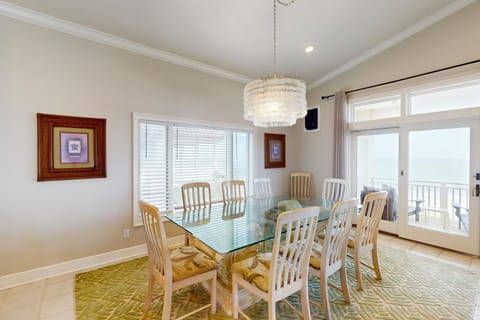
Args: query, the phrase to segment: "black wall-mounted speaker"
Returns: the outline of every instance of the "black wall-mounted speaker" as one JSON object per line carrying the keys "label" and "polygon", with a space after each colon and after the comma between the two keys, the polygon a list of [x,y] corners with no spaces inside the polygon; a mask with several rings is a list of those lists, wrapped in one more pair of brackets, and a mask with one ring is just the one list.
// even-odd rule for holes
{"label": "black wall-mounted speaker", "polygon": [[314,131],[319,130],[319,110],[317,106],[316,108],[308,109],[307,114],[304,119],[305,127],[305,131]]}

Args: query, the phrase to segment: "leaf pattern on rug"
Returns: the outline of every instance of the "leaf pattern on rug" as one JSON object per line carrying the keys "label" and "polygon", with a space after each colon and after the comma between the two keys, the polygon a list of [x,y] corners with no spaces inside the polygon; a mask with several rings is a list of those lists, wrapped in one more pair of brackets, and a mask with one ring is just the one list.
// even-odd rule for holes
{"label": "leaf pattern on rug", "polygon": [[[475,302],[479,287],[480,273],[412,254],[406,251],[380,245],[379,256],[383,280],[377,281],[373,270],[362,268],[364,283],[364,291],[357,291],[352,260],[347,259],[348,281],[352,301],[350,305],[345,304],[342,294],[329,287],[329,294],[332,311],[332,319],[468,319],[472,319],[475,308]],[[120,319],[161,319],[163,303],[162,289],[157,285],[154,294],[156,298],[148,312],[143,311],[148,273],[146,257],[76,275],[75,289],[76,317],[81,320]],[[208,303],[210,298],[208,292],[200,285],[174,291],[172,311],[172,316],[178,317]],[[260,302],[244,310],[252,319],[267,319],[266,302]],[[309,295],[311,300],[321,302],[321,296],[318,277],[309,276]],[[277,319],[298,319],[297,314],[284,303],[277,304]],[[196,314],[188,319],[230,319],[218,305],[216,315],[209,315],[208,309]],[[311,304],[312,319],[323,319],[323,313],[320,307]],[[297,295],[293,295],[287,300],[300,309]],[[337,287],[341,284],[338,273],[329,278]]]}

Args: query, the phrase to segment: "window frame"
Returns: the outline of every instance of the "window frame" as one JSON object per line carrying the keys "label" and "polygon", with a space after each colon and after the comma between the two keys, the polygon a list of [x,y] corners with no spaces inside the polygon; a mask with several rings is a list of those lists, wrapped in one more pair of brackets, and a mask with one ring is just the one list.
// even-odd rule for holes
{"label": "window frame", "polygon": [[[349,101],[349,114],[348,118],[350,123],[360,123],[372,121],[383,121],[389,119],[397,119],[403,116],[402,103],[402,95],[398,94],[383,95],[385,96],[369,99],[364,99],[355,101],[351,103]],[[372,104],[377,103],[391,101],[399,99],[400,105],[399,116],[395,116],[364,121],[355,121],[355,108],[361,107]]]}
{"label": "window frame", "polygon": [[[443,75],[440,77],[429,77],[415,82],[401,83],[395,86],[390,86],[353,94],[348,97],[348,119],[350,119],[348,126],[350,137],[348,143],[350,147],[354,149],[350,154],[348,158],[348,165],[350,169],[348,178],[352,186],[357,186],[357,168],[353,168],[356,164],[358,154],[353,147],[354,141],[358,136],[382,133],[399,132],[399,163],[400,167],[404,167],[408,160],[406,156],[408,152],[404,150],[405,146],[405,136],[406,129],[414,127],[423,127],[431,125],[442,126],[446,123],[461,122],[474,119],[476,120],[480,119],[480,105],[476,107],[460,109],[417,114],[411,114],[410,109],[410,95],[421,92],[433,92],[454,87],[469,86],[470,83],[480,81],[480,71],[469,71],[467,72]],[[377,100],[397,95],[400,95],[401,117],[379,119],[354,123],[352,121],[353,117],[353,104],[364,102]],[[398,235],[400,227],[381,223],[380,229]],[[399,186],[399,195],[405,193],[407,188],[402,181],[400,171],[398,180]],[[406,208],[404,203],[399,203],[398,210],[406,211]]]}
{"label": "window frame", "polygon": [[[394,88],[390,87],[353,94],[348,98],[348,116],[349,122],[348,126],[350,131],[357,131],[398,127],[402,125],[434,121],[439,121],[472,118],[480,118],[480,105],[476,107],[460,109],[417,114],[411,114],[410,109],[410,95],[417,94],[423,92],[432,92],[455,87],[468,86],[468,84],[476,81],[480,81],[480,72],[476,71],[458,75],[448,75],[441,78],[433,79],[425,79],[422,83],[412,84],[403,84]],[[376,101],[393,96],[400,96],[401,108],[400,117],[388,118],[357,122],[353,122],[353,105],[371,101]]]}
{"label": "window frame", "polygon": [[[138,207],[138,202],[140,198],[140,161],[139,157],[140,147],[140,121],[152,121],[165,124],[172,127],[176,125],[230,130],[239,131],[243,131],[251,134],[251,143],[249,143],[249,166],[248,171],[249,181],[249,185],[246,190],[252,190],[251,186],[253,182],[256,154],[255,149],[257,131],[254,127],[228,123],[207,121],[173,117],[144,113],[133,112],[132,120],[133,126],[133,145],[132,162],[133,170],[132,210],[133,226],[138,227],[143,225],[141,219]],[[173,166],[172,160],[173,152],[173,136],[168,128],[167,141],[168,154],[171,155],[167,161],[169,167]],[[173,188],[169,195],[168,203],[173,207],[174,193]],[[173,174],[168,174],[168,185],[173,187],[174,179]],[[175,209],[171,207],[166,210],[171,211]]]}

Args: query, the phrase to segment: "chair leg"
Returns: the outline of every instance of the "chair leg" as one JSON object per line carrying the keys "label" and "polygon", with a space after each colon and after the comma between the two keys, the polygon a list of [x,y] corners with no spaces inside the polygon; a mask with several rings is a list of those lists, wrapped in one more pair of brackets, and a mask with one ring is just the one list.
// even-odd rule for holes
{"label": "chair leg", "polygon": [[172,297],[172,290],[170,286],[165,286],[164,291],[164,302],[163,309],[162,320],[169,320],[170,318],[171,311]]}
{"label": "chair leg", "polygon": [[275,320],[276,318],[276,302],[272,301],[269,301],[268,304],[268,319],[271,320]]}
{"label": "chair leg", "polygon": [[232,315],[234,319],[238,319],[238,314],[239,312],[238,307],[239,309],[238,302],[238,284],[236,280],[236,274],[234,273],[232,273]]}
{"label": "chair leg", "polygon": [[328,285],[327,281],[328,279],[324,273],[322,272],[320,276],[320,283],[322,298],[323,309],[325,318],[327,320],[329,319],[330,310],[328,294]]}
{"label": "chair leg", "polygon": [[344,298],[347,304],[350,304],[350,299],[347,280],[346,266],[346,262],[344,258],[342,265],[342,269],[341,267],[340,272],[342,290],[344,297]]}
{"label": "chair leg", "polygon": [[303,285],[302,289],[301,290],[301,299],[302,311],[305,320],[311,320],[311,315],[309,302],[308,289],[308,278]]}
{"label": "chair leg", "polygon": [[155,283],[155,279],[154,275],[150,272],[149,271],[149,275],[147,283],[147,290],[144,309],[146,312],[150,307],[151,302],[152,300]]}
{"label": "chair leg", "polygon": [[216,302],[217,304],[216,297],[216,290],[217,292],[216,283],[216,276],[213,276],[211,282],[211,290],[210,294],[211,298],[211,305],[212,303],[211,310],[211,314],[215,314],[216,312]]}
{"label": "chair leg", "polygon": [[361,272],[360,253],[357,251],[355,251],[354,255],[354,259],[355,271],[357,282],[357,287],[359,291],[363,290],[362,276]]}
{"label": "chair leg", "polygon": [[372,250],[372,260],[374,268],[376,274],[377,280],[382,280],[378,258],[377,249],[376,243],[374,243]]}

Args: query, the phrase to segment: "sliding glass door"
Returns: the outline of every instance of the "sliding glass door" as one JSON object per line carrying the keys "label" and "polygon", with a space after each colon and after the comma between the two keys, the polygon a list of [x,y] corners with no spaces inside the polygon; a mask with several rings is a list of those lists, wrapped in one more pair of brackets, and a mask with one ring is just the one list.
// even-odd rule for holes
{"label": "sliding glass door", "polygon": [[473,137],[480,137],[478,121],[458,121],[441,124],[418,125],[406,127],[402,132],[401,138],[403,142],[401,152],[404,156],[400,170],[404,173],[401,177],[402,201],[402,207],[407,213],[401,221],[399,236],[459,251],[475,254],[479,254],[478,219],[478,205],[479,199],[476,195],[475,185],[480,182],[475,180],[475,173],[480,171],[479,144]]}
{"label": "sliding glass door", "polygon": [[351,177],[353,194],[361,200],[366,193],[385,189],[388,193],[387,203],[380,226],[381,230],[395,233],[402,237],[458,251],[480,255],[480,142],[480,73],[471,73],[410,86],[386,88],[379,91],[349,96],[349,128],[352,133],[352,148]]}
{"label": "sliding glass door", "polygon": [[352,141],[352,150],[354,162],[352,168],[355,183],[353,185],[353,192],[362,204],[364,198],[368,193],[382,190],[387,191],[387,204],[383,213],[380,228],[382,230],[394,233],[398,233],[398,228],[397,224],[399,216],[398,203],[398,192],[399,186],[398,182],[399,162],[399,134],[397,129],[388,129],[386,130],[370,130],[354,133]]}
{"label": "sliding glass door", "polygon": [[475,187],[480,181],[476,181],[476,173],[480,171],[480,144],[473,137],[480,137],[479,121],[450,121],[427,124],[405,125],[398,129],[367,130],[354,132],[352,136],[352,194],[362,202],[366,194],[381,190],[387,191],[387,202],[380,225],[380,230],[396,234],[402,237],[458,251],[479,255],[479,198]]}

